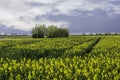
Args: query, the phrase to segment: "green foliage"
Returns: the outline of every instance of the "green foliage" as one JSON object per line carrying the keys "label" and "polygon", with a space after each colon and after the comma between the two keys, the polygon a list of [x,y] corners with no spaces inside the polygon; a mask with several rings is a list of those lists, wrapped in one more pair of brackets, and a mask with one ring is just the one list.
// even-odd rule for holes
{"label": "green foliage", "polygon": [[46,32],[45,33],[46,29],[46,26],[44,25],[37,25],[35,26],[37,27],[33,28],[32,33],[32,37],[35,38],[43,38]]}
{"label": "green foliage", "polygon": [[51,25],[52,26],[48,26],[47,31],[47,35],[49,38],[60,37],[68,37],[69,36],[69,32],[67,28],[58,28],[57,26]]}
{"label": "green foliage", "polygon": [[42,37],[47,36],[49,38],[62,37],[68,37],[69,36],[69,32],[67,28],[58,28],[58,27],[53,25],[49,26],[48,27],[47,29],[45,25],[38,25],[37,27],[37,24],[35,28],[33,28],[32,35],[33,38],[44,38]]}
{"label": "green foliage", "polygon": [[57,36],[56,35],[57,26],[51,25],[52,26],[48,26],[46,33],[47,31],[47,34],[48,38],[52,38]]}
{"label": "green foliage", "polygon": [[[79,37],[60,38],[40,39],[15,39],[9,40],[11,39],[2,40],[1,38],[0,45],[0,80],[120,80],[120,40],[119,42],[120,38],[119,36],[113,36],[101,37],[101,39],[98,38],[100,37],[93,36],[95,37],[86,36],[83,36]],[[90,54],[86,54],[86,52],[88,53]],[[88,49],[93,49],[91,50]]]}
{"label": "green foliage", "polygon": [[79,38],[61,38],[45,39],[47,38],[43,39],[22,39],[10,40],[2,41],[0,44],[1,44],[0,47],[1,45],[0,49],[0,53],[2,53],[0,57],[5,58],[18,59],[25,58],[30,59],[28,58],[34,59],[38,59],[42,57],[58,57],[63,56],[64,52],[65,52],[71,48],[72,47],[76,45],[76,46],[81,44],[86,41],[93,39],[92,37],[83,37]]}

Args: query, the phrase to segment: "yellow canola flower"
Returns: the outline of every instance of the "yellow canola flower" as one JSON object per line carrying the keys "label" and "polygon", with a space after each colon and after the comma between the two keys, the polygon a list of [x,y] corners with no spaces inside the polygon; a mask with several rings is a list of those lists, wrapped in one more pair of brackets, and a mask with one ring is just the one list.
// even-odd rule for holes
{"label": "yellow canola flower", "polygon": [[8,66],[8,63],[4,63],[6,64],[3,64],[3,68],[5,68],[5,70]]}
{"label": "yellow canola flower", "polygon": [[66,70],[64,70],[64,74],[67,74],[69,72]]}
{"label": "yellow canola flower", "polygon": [[10,67],[12,66],[8,67],[9,71],[12,71],[12,67]]}
{"label": "yellow canola flower", "polygon": [[53,78],[53,80],[59,80],[57,78]]}
{"label": "yellow canola flower", "polygon": [[32,76],[33,76],[37,75],[35,73],[37,72],[33,71],[32,72]]}
{"label": "yellow canola flower", "polygon": [[19,73],[16,77],[16,80],[21,80],[21,77]]}
{"label": "yellow canola flower", "polygon": [[80,74],[81,70],[79,69],[76,70],[77,74]]}

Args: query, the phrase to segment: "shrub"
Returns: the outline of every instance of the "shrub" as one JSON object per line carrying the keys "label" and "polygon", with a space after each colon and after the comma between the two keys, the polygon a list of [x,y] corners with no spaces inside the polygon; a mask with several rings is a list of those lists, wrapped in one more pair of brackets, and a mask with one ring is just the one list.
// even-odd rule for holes
{"label": "shrub", "polygon": [[68,37],[69,36],[69,32],[67,28],[58,28],[57,26],[51,25],[52,26],[48,26],[47,31],[47,36],[48,38],[61,37]]}
{"label": "shrub", "polygon": [[35,26],[37,27],[33,28],[32,33],[32,37],[35,38],[43,38],[45,34],[46,29],[45,31],[46,28],[44,24],[42,25],[37,25]]}
{"label": "shrub", "polygon": [[47,36],[49,38],[62,37],[68,37],[69,35],[69,30],[66,28],[58,28],[57,26],[51,25],[46,28],[46,26],[44,25],[38,25],[37,27],[37,24],[35,28],[33,28],[32,33],[32,37],[35,38],[44,38],[42,37]]}

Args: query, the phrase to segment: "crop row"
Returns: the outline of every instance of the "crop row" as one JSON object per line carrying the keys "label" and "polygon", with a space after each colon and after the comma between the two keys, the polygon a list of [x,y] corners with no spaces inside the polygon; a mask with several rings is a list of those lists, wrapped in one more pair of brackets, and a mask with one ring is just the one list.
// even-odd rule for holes
{"label": "crop row", "polygon": [[[30,48],[35,48],[34,45],[38,46],[43,49],[47,48],[47,47],[44,46],[49,46],[51,47],[48,47],[53,49],[49,49],[50,51],[54,49],[52,48],[54,47],[58,47],[58,51],[61,47],[67,46],[66,50],[64,51],[63,52],[66,57],[60,57],[56,58],[52,57],[42,57],[38,59],[32,58],[21,58],[20,61],[16,60],[14,60],[11,58],[5,58],[7,59],[1,58],[0,61],[0,80],[119,80],[120,78],[120,55],[119,48],[120,50],[119,41],[120,37],[106,37],[104,38],[83,38],[74,38],[59,40],[61,39],[52,39],[52,41],[49,41],[50,39],[42,42],[38,42],[34,44],[32,44],[24,45],[24,46],[23,51],[24,49],[24,48],[28,48],[30,51]],[[17,46],[21,47],[20,46],[19,44],[14,46],[13,47],[9,49],[16,49]],[[68,56],[69,54],[73,56],[74,57],[70,57]],[[81,56],[81,54],[85,54],[87,54],[84,56]],[[52,51],[51,53],[54,52],[58,52],[56,51]],[[55,42],[54,44],[51,42]],[[42,45],[42,47],[39,46]],[[46,44],[48,44],[49,42],[49,45]],[[90,53],[88,54],[85,53]]]}
{"label": "crop row", "polygon": [[17,59],[26,58],[37,59],[43,57],[56,57],[63,56],[63,55],[65,51],[70,49],[75,46],[80,45],[85,42],[90,42],[88,41],[93,40],[93,37],[84,37],[80,38],[64,38],[60,39],[62,38],[48,39],[43,39],[33,40],[35,39],[29,40],[18,40],[2,41],[1,44],[2,44],[0,50],[1,48],[0,53],[1,51],[0,56],[3,58],[8,58]]}

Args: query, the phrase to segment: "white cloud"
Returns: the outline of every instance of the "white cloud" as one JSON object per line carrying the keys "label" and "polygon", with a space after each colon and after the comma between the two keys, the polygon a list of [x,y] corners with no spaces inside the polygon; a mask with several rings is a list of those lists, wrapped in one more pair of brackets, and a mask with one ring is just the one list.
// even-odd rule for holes
{"label": "white cloud", "polygon": [[59,12],[59,14],[62,13],[60,14],[65,14],[70,15],[68,14],[75,15],[71,13],[74,12],[76,10],[78,10],[82,12],[83,11],[93,11],[93,12],[97,10],[100,10],[105,12],[109,14],[109,13],[116,14],[120,14],[120,5],[116,5],[111,2],[119,1],[117,0],[105,0],[107,1],[100,0],[102,1],[98,0],[77,0],[75,1],[71,0],[67,0],[63,2],[62,2],[56,6]]}
{"label": "white cloud", "polygon": [[114,2],[119,1],[120,1],[120,0],[104,0],[107,1]]}
{"label": "white cloud", "polygon": [[93,14],[89,13],[88,12],[87,16],[93,16]]}
{"label": "white cloud", "polygon": [[[26,30],[31,30],[35,25],[36,24],[40,23],[49,24],[54,24],[60,26],[68,26],[69,24],[69,23],[62,20],[58,21],[60,22],[53,21],[42,16],[53,15],[61,15],[59,14],[70,16],[76,15],[76,14],[78,10],[81,14],[84,11],[93,12],[97,10],[100,10],[105,12],[109,15],[113,15],[113,16],[117,14],[118,15],[120,15],[120,5],[112,3],[120,0],[0,0],[0,24],[6,25],[7,27],[11,27],[11,26],[15,28],[15,29]],[[44,5],[35,6],[35,5],[33,6],[26,3],[39,3]],[[36,21],[35,18],[36,16],[40,16],[41,18],[40,20]],[[90,13],[89,13],[85,13],[89,16],[94,15]]]}
{"label": "white cloud", "polygon": [[31,2],[32,4],[32,2],[36,3],[49,4],[51,3],[52,4],[57,2],[61,0],[23,0],[26,2]]}
{"label": "white cloud", "polygon": [[55,25],[59,27],[68,27],[70,25],[68,23],[64,21],[59,22],[55,22],[44,18],[39,22],[38,23],[42,24],[46,24],[46,26],[51,25]]}
{"label": "white cloud", "polygon": [[[54,24],[58,26],[64,25],[68,25],[67,22],[62,21],[58,22],[55,22],[48,19],[46,19],[42,20],[44,19],[37,21],[33,19],[37,16],[40,16],[49,14],[49,12],[52,12],[52,8],[48,6],[41,6],[39,7],[27,5],[25,2],[27,1],[25,0],[24,1],[18,0],[0,0],[0,24],[2,24],[6,26],[7,27],[14,27],[15,29],[19,29],[25,31],[31,30],[35,25],[35,24],[42,23],[46,24],[46,25],[50,24]],[[53,0],[46,1],[40,0],[41,1],[37,0],[28,0],[31,2],[39,2],[44,3],[48,4],[46,3],[51,3],[55,1]]]}

